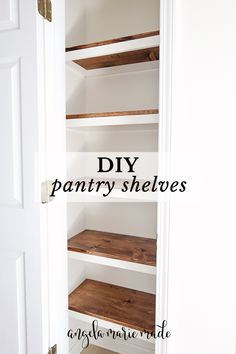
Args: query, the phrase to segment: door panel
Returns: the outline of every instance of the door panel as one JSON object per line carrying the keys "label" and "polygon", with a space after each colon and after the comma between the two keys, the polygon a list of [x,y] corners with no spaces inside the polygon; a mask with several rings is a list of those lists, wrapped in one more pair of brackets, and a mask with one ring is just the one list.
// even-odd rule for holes
{"label": "door panel", "polygon": [[47,238],[46,225],[46,212],[35,195],[35,185],[40,186],[41,177],[35,173],[35,156],[43,150],[43,145],[41,139],[41,132],[44,119],[42,112],[44,94],[42,72],[43,63],[38,53],[43,53],[43,20],[37,13],[37,1],[20,0],[5,0],[1,2],[0,21],[0,164],[1,168],[0,179],[0,233],[1,237],[0,256],[0,323],[1,327],[0,336],[0,352],[6,354],[43,354],[48,352],[49,343],[48,332],[48,315],[47,300],[48,296],[47,281],[47,268],[42,266],[46,263],[47,245],[43,240]]}
{"label": "door panel", "polygon": [[0,114],[1,118],[0,123],[0,131],[3,132],[1,139],[0,162],[0,166],[4,166],[4,174],[8,177],[4,184],[0,184],[0,205],[5,206],[22,207],[23,203],[22,198],[23,194],[22,187],[22,172],[21,149],[22,142],[21,138],[21,120],[20,97],[21,92],[20,85],[20,60],[17,58],[0,58],[0,95],[1,99]]}
{"label": "door panel", "polygon": [[[58,0],[53,3],[53,21],[49,23],[38,13],[37,1],[21,0],[5,0],[1,2],[0,17],[0,185],[0,354],[46,354],[51,346],[57,343],[60,354],[67,354],[67,280],[66,221],[65,204],[55,201],[49,205],[43,205],[40,201],[41,182],[65,175],[65,165],[61,155],[65,152],[64,69],[64,0]],[[48,161],[48,152],[61,154],[59,158]],[[40,160],[40,169],[36,164]]]}
{"label": "door panel", "polygon": [[16,0],[3,0],[5,1],[1,3],[0,22],[0,31],[8,30],[9,29],[13,29],[18,27],[18,20],[19,16],[18,11],[18,1]]}
{"label": "door panel", "polygon": [[25,295],[25,277],[24,254],[4,253],[1,252],[0,261],[0,271],[1,293],[0,312],[5,321],[0,321],[0,331],[5,334],[1,341],[1,347],[6,348],[8,353],[26,354],[26,318]]}

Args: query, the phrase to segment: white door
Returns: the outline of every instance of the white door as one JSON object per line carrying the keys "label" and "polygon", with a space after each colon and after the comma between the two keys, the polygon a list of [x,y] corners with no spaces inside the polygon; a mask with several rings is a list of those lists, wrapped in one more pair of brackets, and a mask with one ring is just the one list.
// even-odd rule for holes
{"label": "white door", "polygon": [[[43,174],[35,171],[36,155],[44,150],[44,120],[45,116],[44,85],[44,53],[43,30],[45,26],[45,20],[37,13],[37,0],[1,0],[0,21],[0,162],[1,169],[0,178],[0,233],[1,237],[0,256],[0,354],[47,354],[49,348],[57,338],[55,325],[53,336],[49,331],[56,319],[63,324],[62,310],[57,311],[54,304],[54,317],[49,318],[51,299],[48,285],[51,274],[48,270],[48,259],[51,252],[47,245],[51,235],[47,233],[47,206],[41,204],[37,194]],[[56,290],[56,279],[53,286]],[[65,341],[66,335],[60,340]],[[64,348],[60,353],[66,353]],[[53,263],[56,270],[55,258]],[[60,301],[55,303],[59,306]]]}

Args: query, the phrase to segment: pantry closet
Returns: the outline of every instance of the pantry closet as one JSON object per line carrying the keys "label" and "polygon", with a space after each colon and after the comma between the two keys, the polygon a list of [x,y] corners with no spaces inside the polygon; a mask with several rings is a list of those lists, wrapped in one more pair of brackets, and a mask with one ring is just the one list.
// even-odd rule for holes
{"label": "pantry closet", "polygon": [[[90,152],[157,152],[158,148],[159,44],[159,0],[66,0],[66,107],[67,152],[77,153]],[[118,330],[122,327],[136,331],[153,331],[155,326],[156,278],[157,203],[138,200],[134,201],[124,200],[118,192],[110,203],[108,196],[105,203],[101,195],[89,202],[68,202],[67,212],[68,218],[68,257],[69,279],[69,328],[74,329],[80,328],[86,330],[91,328],[91,324],[94,319],[98,320],[100,328],[104,330],[111,329]],[[99,340],[91,340],[91,343],[118,353],[142,354],[155,352],[155,341],[139,338],[126,341],[107,337]],[[80,161],[68,158],[68,176],[76,177]],[[75,337],[70,343],[70,354],[80,353],[81,343]]]}

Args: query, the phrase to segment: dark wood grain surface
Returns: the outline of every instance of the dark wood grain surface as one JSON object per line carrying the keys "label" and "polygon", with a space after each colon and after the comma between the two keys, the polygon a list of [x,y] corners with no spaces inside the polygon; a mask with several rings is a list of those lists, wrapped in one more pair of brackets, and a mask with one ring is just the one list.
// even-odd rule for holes
{"label": "dark wood grain surface", "polygon": [[147,109],[145,110],[141,110],[125,111],[107,112],[91,113],[87,113],[71,114],[66,116],[67,119],[75,119],[92,118],[107,117],[111,117],[118,116],[116,117],[123,116],[130,116],[155,114],[158,114],[160,110],[156,109]]}
{"label": "dark wood grain surface", "polygon": [[156,30],[158,31],[152,31],[139,34],[131,35],[118,38],[115,38],[103,41],[95,42],[86,44],[78,45],[66,48],[66,52],[82,49],[84,49],[101,46],[111,44],[138,39],[154,36],[159,35],[160,33],[160,31]]}
{"label": "dark wood grain surface", "polygon": [[81,313],[124,326],[141,331],[147,331],[151,332],[154,330],[155,322],[155,295],[126,288],[105,283],[87,279],[69,295],[69,309]]}
{"label": "dark wood grain surface", "polygon": [[150,48],[146,48],[137,50],[129,51],[118,53],[82,59],[74,60],[75,63],[87,70],[99,69],[109,67],[139,63],[159,60],[159,47],[154,47]]}
{"label": "dark wood grain surface", "polygon": [[119,234],[100,231],[89,230],[85,230],[71,238],[68,242],[68,250],[76,252],[116,259],[126,261],[148,265],[155,266],[156,264],[156,240],[148,238],[132,236],[123,235]]}

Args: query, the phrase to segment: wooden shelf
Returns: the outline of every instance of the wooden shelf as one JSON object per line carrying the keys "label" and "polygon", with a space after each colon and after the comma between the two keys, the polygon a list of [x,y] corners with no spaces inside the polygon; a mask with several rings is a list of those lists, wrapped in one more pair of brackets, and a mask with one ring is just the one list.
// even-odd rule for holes
{"label": "wooden shelf", "polygon": [[132,64],[151,62],[159,60],[159,31],[153,31],[151,32],[143,33],[109,40],[87,44],[84,44],[68,48],[66,48],[66,52],[67,61],[71,61],[77,64],[85,70],[92,70]]}
{"label": "wooden shelf", "polygon": [[92,43],[79,45],[66,48],[66,52],[70,52],[71,51],[85,49],[95,47],[112,44],[135,40],[135,39],[139,39],[144,38],[156,36],[160,35],[160,31],[149,31],[151,32],[146,32],[144,33],[127,36],[117,38],[103,41],[95,42]]}
{"label": "wooden shelf", "polygon": [[113,233],[89,230],[85,230],[71,238],[68,242],[68,250],[73,252],[84,253],[88,255],[93,255],[115,259],[142,264],[153,266],[156,266],[156,240],[148,238],[124,235]]}
{"label": "wooden shelf", "polygon": [[159,60],[159,47],[152,48],[146,48],[138,50],[122,52],[102,56],[83,59],[74,60],[74,62],[83,68],[87,70],[99,69],[104,68],[117,66],[133,64]]}
{"label": "wooden shelf", "polygon": [[69,310],[91,316],[96,318],[114,323],[140,331],[145,331],[152,332],[155,327],[155,295],[105,283],[87,279],[69,295]]}
{"label": "wooden shelf", "polygon": [[146,109],[144,110],[121,111],[113,112],[86,113],[72,114],[66,116],[67,122],[67,127],[74,127],[74,128],[82,126],[88,126],[123,125],[148,124],[158,124],[159,110],[157,109]]}
{"label": "wooden shelf", "polygon": [[149,115],[158,114],[160,110],[156,109],[148,109],[146,110],[126,111],[107,112],[91,113],[72,114],[66,116],[66,119],[82,119],[93,118],[112,117],[133,116],[144,115]]}

